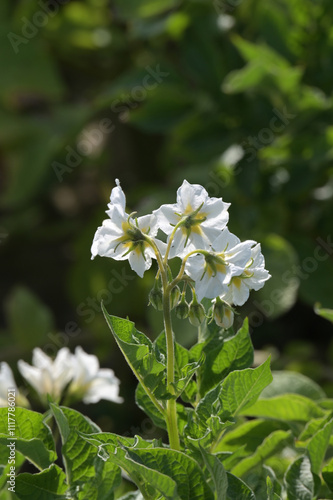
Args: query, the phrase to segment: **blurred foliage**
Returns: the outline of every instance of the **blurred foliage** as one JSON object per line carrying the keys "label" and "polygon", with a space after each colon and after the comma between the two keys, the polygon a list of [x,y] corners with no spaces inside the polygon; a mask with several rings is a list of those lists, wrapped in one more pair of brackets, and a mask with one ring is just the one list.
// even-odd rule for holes
{"label": "blurred foliage", "polygon": [[[183,179],[204,185],[211,196],[219,196],[231,203],[229,228],[241,238],[260,240],[272,278],[261,292],[254,294],[241,313],[251,317],[255,346],[275,342],[281,349],[288,341],[316,343],[318,365],[332,364],[331,324],[313,314],[313,304],[318,301],[324,309],[333,305],[332,213],[333,203],[333,138],[332,109],[333,3],[329,0],[140,0],[2,0],[0,4],[0,161],[1,202],[0,249],[3,266],[0,288],[4,301],[0,340],[1,357],[13,363],[19,355],[30,361],[30,351],[34,345],[82,345],[99,355],[102,363],[116,368],[127,401],[133,400],[130,375],[113,345],[98,305],[102,298],[112,314],[129,317],[155,337],[161,326],[153,310],[147,308],[147,297],[155,276],[152,270],[141,280],[135,277],[126,264],[98,258],[90,262],[90,247],[95,230],[101,224],[115,177],[120,179],[130,210],[146,213],[165,203],[172,203]],[[308,375],[308,361],[297,347],[292,354],[304,367]],[[185,343],[191,343],[194,329],[187,329]],[[333,383],[332,372],[326,370],[326,383]],[[124,429],[129,421],[128,412],[123,420]]]}

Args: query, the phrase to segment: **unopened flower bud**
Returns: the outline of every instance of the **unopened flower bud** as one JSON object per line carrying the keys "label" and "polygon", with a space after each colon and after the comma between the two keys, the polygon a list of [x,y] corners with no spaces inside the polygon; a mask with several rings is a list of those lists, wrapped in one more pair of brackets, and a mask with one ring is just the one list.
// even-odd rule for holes
{"label": "unopened flower bud", "polygon": [[202,304],[198,302],[195,295],[194,295],[193,299],[189,306],[189,320],[192,325],[197,327],[201,325],[205,318],[206,317],[205,310]]}
{"label": "unopened flower bud", "polygon": [[149,304],[151,304],[155,309],[159,310],[163,310],[163,296],[162,291],[158,283],[158,280],[155,280],[154,286],[150,292],[149,295]]}
{"label": "unopened flower bud", "polygon": [[231,307],[220,299],[221,298],[217,297],[214,303],[213,310],[213,316],[215,321],[217,325],[225,329],[229,328],[233,325],[234,319],[234,313]]}
{"label": "unopened flower bud", "polygon": [[175,309],[175,313],[176,315],[179,319],[184,319],[188,317],[189,313],[189,306],[185,299],[185,293],[183,293],[182,296],[181,300],[178,304]]}
{"label": "unopened flower bud", "polygon": [[177,305],[178,304],[181,293],[181,292],[178,286],[175,286],[171,291],[171,309],[175,308]]}

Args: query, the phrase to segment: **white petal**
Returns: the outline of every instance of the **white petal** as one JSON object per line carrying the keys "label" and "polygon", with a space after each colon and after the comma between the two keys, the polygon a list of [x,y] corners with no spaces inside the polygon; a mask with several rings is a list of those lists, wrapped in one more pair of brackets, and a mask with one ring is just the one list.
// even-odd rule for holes
{"label": "white petal", "polygon": [[251,257],[251,249],[250,242],[243,242],[230,249],[230,251],[225,253],[225,259],[230,265],[233,269],[232,275],[238,275],[242,274],[245,269],[248,262]]}
{"label": "white petal", "polygon": [[197,255],[190,256],[187,261],[185,265],[185,270],[187,275],[190,276],[196,283],[201,278],[204,272],[205,268],[205,259],[203,255],[201,254],[195,254]]}
{"label": "white petal", "polygon": [[228,230],[228,228],[224,228],[217,238],[213,241],[212,246],[213,250],[218,253],[222,252],[227,251],[236,246],[240,242],[239,238]]}
{"label": "white petal", "polygon": [[40,369],[49,368],[51,363],[52,365],[52,359],[47,355],[39,348],[35,348],[33,349],[32,360],[32,364],[36,367]]}
{"label": "white petal", "polygon": [[249,289],[246,285],[244,281],[245,280],[240,279],[236,281],[237,285],[233,284],[232,286],[233,304],[236,305],[240,306],[242,305],[248,300],[249,296]]}
{"label": "white petal", "polygon": [[156,236],[156,235],[158,231],[157,217],[153,214],[149,214],[149,215],[142,216],[137,218],[138,226],[142,232],[152,237]]}
{"label": "white petal", "polygon": [[129,263],[131,268],[142,278],[145,271],[150,268],[152,263],[151,258],[148,252],[145,252],[145,259],[138,247],[135,250],[131,251],[128,257]]}
{"label": "white petal", "polygon": [[[182,228],[179,228],[176,232],[172,241],[169,256],[170,259],[175,257],[179,257],[182,258],[190,251],[187,245],[185,248],[186,238],[186,234],[183,233]],[[168,240],[169,242],[169,237]]]}
{"label": "white petal", "polygon": [[112,370],[109,370],[110,373],[109,378],[103,376],[95,378],[91,383],[84,397],[83,398],[83,402],[87,404],[92,403],[96,403],[102,399],[103,399],[118,403],[122,403],[123,399],[119,395],[119,382],[112,374]]}
{"label": "white petal", "polygon": [[180,212],[180,207],[176,204],[165,204],[158,209],[152,212],[156,217],[157,221],[157,225],[165,234],[169,235],[173,230],[175,225],[180,221],[180,217],[175,214]]}
{"label": "white petal", "polygon": [[203,212],[207,214],[206,216],[207,218],[203,223],[204,226],[209,227],[213,227],[217,229],[221,230],[226,227],[228,222],[229,218],[228,208],[230,207],[230,203],[226,203],[221,200],[223,199],[217,198],[209,198],[199,213]]}
{"label": "white petal", "polygon": [[211,299],[215,298],[221,294],[226,290],[227,285],[223,284],[221,280],[221,276],[219,273],[214,277],[208,275],[206,272],[202,279],[198,280],[195,284],[195,288],[199,302],[205,297]]}
{"label": "white petal", "polygon": [[38,393],[42,393],[43,383],[42,374],[42,370],[36,367],[31,366],[23,360],[19,360],[18,363],[18,368],[21,374],[26,380]]}
{"label": "white petal", "polygon": [[8,389],[17,389],[16,383],[11,369],[9,365],[5,362],[1,362],[0,365],[0,399],[4,399],[6,403],[5,406],[7,406]]}
{"label": "white petal", "polygon": [[[154,239],[155,243],[157,246],[163,258],[164,258],[166,252],[167,246],[167,244],[162,241],[158,239]],[[154,252],[152,250],[152,255],[151,253],[152,258],[156,258],[156,256]]]}
{"label": "white petal", "polygon": [[123,235],[122,229],[117,226],[109,220],[103,221],[103,225],[99,227],[95,233],[91,249],[92,257],[93,259],[96,255],[105,256],[112,249],[117,245],[116,240]]}
{"label": "white petal", "polygon": [[111,205],[117,205],[123,210],[121,211],[125,211],[126,203],[126,198],[124,193],[121,187],[120,188],[120,183],[118,179],[115,180],[117,186],[112,189],[110,197]]}
{"label": "white petal", "polygon": [[68,348],[63,348],[59,350],[51,368],[50,367],[51,375],[54,381],[54,384],[60,394],[69,382],[74,376],[74,369],[72,361],[72,356]]}
{"label": "white petal", "polygon": [[95,355],[91,355],[87,353],[83,350],[81,346],[77,346],[75,350],[75,355],[73,356],[73,360],[75,364],[75,372],[73,380],[76,384],[80,385],[84,385],[89,382],[95,377],[98,372],[99,368],[99,363],[98,359]]}
{"label": "white petal", "polygon": [[202,203],[205,203],[208,197],[208,194],[205,188],[200,185],[196,184],[191,184],[185,179],[177,192],[177,202],[180,207],[182,212],[189,210],[193,211],[199,208]]}

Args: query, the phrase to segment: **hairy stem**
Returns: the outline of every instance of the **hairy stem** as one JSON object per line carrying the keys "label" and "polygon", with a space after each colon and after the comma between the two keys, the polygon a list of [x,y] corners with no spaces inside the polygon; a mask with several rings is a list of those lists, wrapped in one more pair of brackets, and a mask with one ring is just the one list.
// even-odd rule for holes
{"label": "hairy stem", "polygon": [[[162,281],[163,295],[163,305],[164,325],[166,337],[167,363],[167,390],[173,395],[175,395],[175,390],[174,386],[175,378],[175,364],[174,341],[174,336],[172,328],[171,313],[171,300],[170,295],[172,287],[171,288],[168,281],[167,260],[163,259],[154,241],[150,239],[150,244],[155,252]],[[167,400],[166,420],[170,447],[176,450],[180,450],[180,443],[178,431],[176,402],[175,397]]]}
{"label": "hairy stem", "polygon": [[[163,292],[163,302],[164,324],[166,337],[167,359],[167,389],[173,396],[175,393],[174,383],[175,381],[175,364],[174,341],[174,336],[172,328],[171,312],[170,289],[168,285],[167,274],[165,270],[161,274],[162,278]],[[170,447],[177,450],[180,450],[180,446],[177,422],[176,399],[172,398],[167,400],[167,424]]]}

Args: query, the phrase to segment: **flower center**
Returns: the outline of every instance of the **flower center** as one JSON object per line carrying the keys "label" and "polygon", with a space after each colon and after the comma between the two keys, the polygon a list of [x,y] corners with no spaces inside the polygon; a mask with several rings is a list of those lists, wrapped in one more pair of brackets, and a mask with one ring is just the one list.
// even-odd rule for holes
{"label": "flower center", "polygon": [[202,231],[199,225],[207,219],[207,214],[203,212],[199,213],[204,203],[202,203],[195,211],[189,203],[186,208],[183,214],[177,213],[176,214],[180,219],[180,226],[186,238],[185,246],[192,231],[198,234],[202,234]]}
{"label": "flower center", "polygon": [[201,280],[206,272],[210,277],[214,277],[218,274],[216,273],[226,274],[227,272],[227,265],[224,261],[219,255],[206,253],[205,257],[205,267],[204,271]]}

